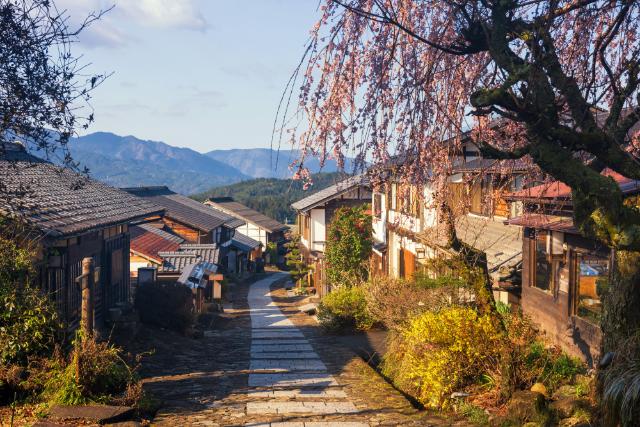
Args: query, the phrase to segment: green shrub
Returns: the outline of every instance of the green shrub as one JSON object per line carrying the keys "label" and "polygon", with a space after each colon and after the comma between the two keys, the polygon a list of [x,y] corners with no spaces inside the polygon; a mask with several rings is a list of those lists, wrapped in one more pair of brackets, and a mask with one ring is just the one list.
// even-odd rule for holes
{"label": "green shrub", "polygon": [[498,382],[497,386],[503,398],[508,398],[516,389],[527,389],[537,382],[542,382],[551,392],[563,384],[572,381],[576,375],[585,371],[583,363],[576,358],[571,357],[554,347],[546,347],[541,338],[529,319],[518,312],[512,312],[506,305],[496,304],[497,311],[501,314],[506,332],[506,338],[503,345],[504,351],[497,371]]}
{"label": "green shrub", "polygon": [[368,265],[372,250],[372,220],[371,215],[367,214],[363,207],[342,207],[336,210],[332,221],[328,227],[325,251],[326,275],[328,283],[334,286],[346,285],[366,280],[368,273]]}
{"label": "green shrub", "polygon": [[302,284],[307,275],[310,270],[304,261],[300,251],[300,236],[294,234],[289,242],[285,246],[287,249],[287,253],[285,257],[286,265],[294,283],[298,284]]}
{"label": "green shrub", "polygon": [[358,330],[366,330],[371,328],[375,321],[368,311],[364,288],[361,286],[353,286],[349,287],[343,286],[335,289],[323,298],[318,308],[318,319],[321,325],[326,329],[335,332],[357,329]]}
{"label": "green shrub", "polygon": [[193,295],[191,289],[183,285],[173,283],[169,284],[151,284],[140,286],[137,290],[135,300],[135,306],[139,313],[142,322],[184,333],[195,322],[193,302]]}
{"label": "green shrub", "polygon": [[424,283],[418,284],[414,281],[399,279],[372,277],[365,288],[368,311],[378,323],[384,324],[387,329],[398,331],[404,329],[412,318],[425,312],[436,311],[449,306],[458,302],[457,288],[453,289],[446,286],[431,286]]}
{"label": "green shrub", "polygon": [[426,312],[411,319],[407,328],[395,337],[388,349],[383,362],[383,371],[399,388],[413,396],[425,406],[433,408],[442,408],[450,405],[448,398],[451,393],[477,381],[480,376],[490,370],[498,361],[501,336],[490,316],[481,316],[470,307],[446,307],[437,312]]}
{"label": "green shrub", "polygon": [[53,350],[60,327],[56,310],[54,304],[39,290],[31,286],[25,285],[10,289],[6,289],[0,297],[0,363],[10,363],[25,364],[29,357],[48,355]]}
{"label": "green shrub", "polygon": [[76,341],[73,350],[67,359],[60,357],[45,361],[41,368],[34,373],[33,382],[42,384],[41,398],[49,404],[76,405],[93,402],[106,404],[112,403],[125,395],[131,386],[137,383],[137,379],[133,369],[129,367],[122,357],[120,349],[107,343],[98,343],[92,340]]}

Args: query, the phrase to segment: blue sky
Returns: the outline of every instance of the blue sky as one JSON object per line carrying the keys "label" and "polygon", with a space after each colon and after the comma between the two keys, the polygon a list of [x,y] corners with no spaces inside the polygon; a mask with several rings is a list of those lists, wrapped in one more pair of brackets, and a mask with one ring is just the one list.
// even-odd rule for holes
{"label": "blue sky", "polygon": [[115,9],[80,35],[80,42],[74,48],[74,54],[82,54],[92,73],[113,72],[112,76],[94,92],[92,101],[96,120],[87,132],[106,131],[166,142],[171,145],[189,147],[202,152],[224,148],[269,147],[273,121],[279,100],[288,79],[301,57],[310,29],[318,17],[317,0],[56,0],[57,7],[68,10],[72,22],[77,22],[93,10],[104,9],[115,3]]}

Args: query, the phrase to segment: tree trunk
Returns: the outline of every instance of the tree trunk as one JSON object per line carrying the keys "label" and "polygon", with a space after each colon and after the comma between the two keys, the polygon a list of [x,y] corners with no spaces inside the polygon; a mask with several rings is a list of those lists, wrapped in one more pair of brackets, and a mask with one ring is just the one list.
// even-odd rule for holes
{"label": "tree trunk", "polygon": [[601,407],[604,425],[633,425],[640,417],[640,405],[637,394],[628,402],[625,409],[622,399],[634,391],[632,382],[639,379],[640,362],[637,357],[640,353],[640,296],[640,252],[614,251],[609,288],[603,299],[603,315],[601,323],[603,338],[601,353],[601,365],[598,370],[596,387]]}

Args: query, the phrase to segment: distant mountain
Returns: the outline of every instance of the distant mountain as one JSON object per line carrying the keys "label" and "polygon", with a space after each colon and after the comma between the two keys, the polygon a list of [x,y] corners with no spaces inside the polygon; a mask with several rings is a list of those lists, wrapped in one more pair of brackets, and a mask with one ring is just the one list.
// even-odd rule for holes
{"label": "distant mountain", "polygon": [[[292,174],[288,166],[295,160],[299,158],[299,150],[275,150],[264,148],[255,148],[253,149],[242,149],[214,150],[205,154],[211,158],[225,163],[237,169],[244,174],[256,178],[290,178]],[[339,171],[335,160],[328,160],[321,171],[318,159],[314,158],[308,158],[305,164],[311,173],[329,173]],[[352,172],[353,163],[351,159],[346,159],[345,164],[345,171],[349,173]]]}
{"label": "distant mountain", "polygon": [[283,223],[293,223],[296,215],[290,205],[294,202],[345,179],[345,173],[318,173],[312,176],[313,184],[308,190],[303,190],[303,182],[289,179],[263,178],[254,179],[212,189],[192,196],[196,200],[203,201],[211,197],[231,196],[237,201]]}
{"label": "distant mountain", "polygon": [[229,184],[250,178],[223,160],[220,161],[187,148],[174,147],[162,142],[141,140],[132,136],[120,136],[106,132],[98,132],[73,139],[69,145],[73,159],[89,169],[91,176],[115,186],[167,185],[176,192],[191,194],[204,191],[216,186]]}

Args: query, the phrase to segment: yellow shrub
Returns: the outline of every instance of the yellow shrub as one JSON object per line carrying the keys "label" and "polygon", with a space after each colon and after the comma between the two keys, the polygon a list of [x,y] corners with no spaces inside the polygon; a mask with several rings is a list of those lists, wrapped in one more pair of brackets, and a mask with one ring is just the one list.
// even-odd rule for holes
{"label": "yellow shrub", "polygon": [[426,406],[434,408],[447,407],[449,395],[474,381],[480,376],[498,363],[501,339],[500,334],[489,316],[480,316],[474,309],[462,307],[449,307],[436,312],[425,312],[412,319],[407,326],[396,338],[390,347],[384,362],[384,371],[401,389],[414,396]]}

